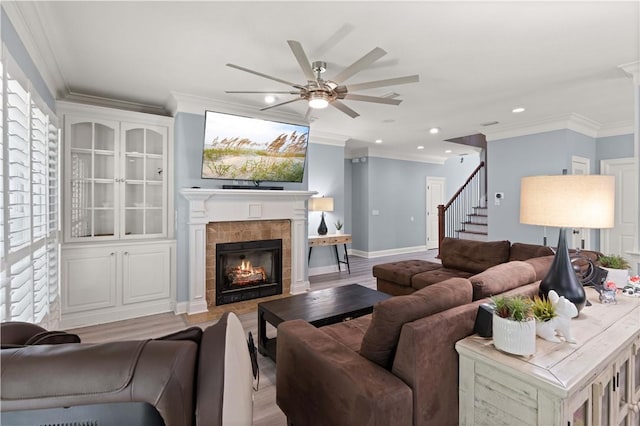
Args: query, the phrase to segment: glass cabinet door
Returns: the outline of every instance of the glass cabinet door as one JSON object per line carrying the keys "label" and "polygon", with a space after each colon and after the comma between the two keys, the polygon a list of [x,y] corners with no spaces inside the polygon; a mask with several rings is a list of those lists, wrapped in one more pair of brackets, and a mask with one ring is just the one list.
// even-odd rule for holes
{"label": "glass cabinet door", "polygon": [[612,424],[613,408],[613,374],[611,368],[608,368],[596,378],[593,383],[593,414],[594,424],[599,425],[608,425]]}
{"label": "glass cabinet door", "polygon": [[67,199],[68,213],[66,219],[67,239],[99,238],[112,239],[116,237],[116,219],[117,200],[116,196],[117,152],[117,123],[109,122],[71,119],[67,124],[66,129],[67,146],[66,155],[67,187],[68,195]]}
{"label": "glass cabinet door", "polygon": [[629,383],[629,377],[631,370],[630,362],[631,360],[631,354],[628,349],[614,364],[615,373],[614,378],[615,382],[614,403],[616,411],[615,412],[617,424],[625,426],[629,411],[629,405],[631,401],[631,395]]}
{"label": "glass cabinet door", "polygon": [[124,154],[124,190],[122,195],[123,211],[123,236],[135,238],[141,236],[160,236],[166,233],[166,215],[165,211],[166,178],[165,174],[166,164],[167,130],[161,127],[139,126],[123,123],[122,130],[122,135]]}

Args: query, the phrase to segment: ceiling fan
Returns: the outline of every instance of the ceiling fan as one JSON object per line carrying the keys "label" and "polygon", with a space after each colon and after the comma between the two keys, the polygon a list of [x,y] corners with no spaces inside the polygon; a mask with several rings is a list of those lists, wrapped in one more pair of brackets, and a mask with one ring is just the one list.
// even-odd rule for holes
{"label": "ceiling fan", "polygon": [[224,93],[249,94],[286,94],[297,95],[296,98],[262,108],[261,111],[304,100],[308,102],[307,120],[312,109],[318,109],[325,108],[330,105],[353,118],[357,118],[359,114],[340,100],[349,100],[369,102],[392,105],[399,105],[401,100],[385,97],[379,97],[355,94],[350,92],[417,82],[419,81],[419,75],[414,75],[359,83],[347,86],[343,85],[345,81],[366,68],[388,53],[378,46],[344,69],[331,79],[323,79],[322,74],[326,69],[326,63],[322,61],[310,62],[301,44],[297,41],[287,40],[289,45],[295,57],[307,80],[306,84],[298,84],[230,63],[225,64],[232,68],[250,73],[291,86],[297,90],[281,91],[228,91]]}

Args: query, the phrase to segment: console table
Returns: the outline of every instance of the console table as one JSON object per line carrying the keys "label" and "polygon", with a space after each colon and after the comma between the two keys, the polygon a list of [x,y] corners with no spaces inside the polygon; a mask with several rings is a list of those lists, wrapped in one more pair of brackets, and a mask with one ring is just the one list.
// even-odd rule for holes
{"label": "console table", "polygon": [[553,343],[537,338],[535,354],[529,357],[510,355],[493,348],[492,340],[473,335],[456,343],[456,349],[460,355],[459,374],[459,424],[464,425],[565,425],[569,426],[588,425],[640,425],[640,299],[618,295],[618,303],[614,305],[600,304],[596,291],[588,287],[587,295],[593,306],[584,308],[578,317],[571,321],[571,330],[578,343]]}
{"label": "console table", "polygon": [[[346,264],[350,275],[350,267],[346,244],[353,242],[351,234],[329,234],[331,235],[318,236],[310,235],[308,238],[309,249],[308,256],[308,263],[310,260],[312,248],[316,246],[333,246],[338,264],[339,271],[341,271],[340,264]],[[340,260],[337,247],[341,243],[344,248],[345,260]]]}

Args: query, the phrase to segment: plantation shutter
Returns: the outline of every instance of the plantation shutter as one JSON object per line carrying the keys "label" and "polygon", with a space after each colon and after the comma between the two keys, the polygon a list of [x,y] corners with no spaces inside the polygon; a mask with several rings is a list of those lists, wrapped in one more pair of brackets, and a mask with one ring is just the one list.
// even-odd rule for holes
{"label": "plantation shutter", "polygon": [[55,118],[39,107],[40,101],[29,90],[30,84],[14,66],[21,79],[14,78],[5,63],[2,70],[3,106],[2,154],[3,158],[2,199],[3,230],[1,283],[1,320],[43,323],[47,326],[57,326],[59,316],[58,301],[58,256],[59,252],[58,233],[58,210],[59,206],[58,185],[58,149],[59,133],[54,123]]}

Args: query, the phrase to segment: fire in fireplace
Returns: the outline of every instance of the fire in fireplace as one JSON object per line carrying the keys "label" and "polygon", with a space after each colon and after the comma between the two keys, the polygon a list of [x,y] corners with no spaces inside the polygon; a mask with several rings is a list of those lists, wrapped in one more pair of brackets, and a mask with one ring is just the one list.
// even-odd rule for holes
{"label": "fire in fireplace", "polygon": [[282,239],[264,240],[216,244],[216,305],[220,305],[269,296],[282,293]]}

